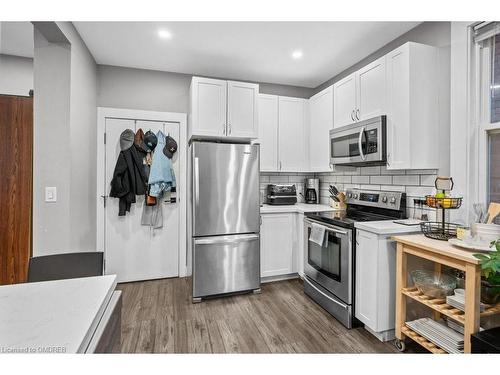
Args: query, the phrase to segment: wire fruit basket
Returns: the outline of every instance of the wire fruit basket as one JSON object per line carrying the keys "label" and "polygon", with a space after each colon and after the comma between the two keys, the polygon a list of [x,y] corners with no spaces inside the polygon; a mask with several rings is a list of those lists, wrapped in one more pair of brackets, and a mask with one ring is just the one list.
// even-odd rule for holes
{"label": "wire fruit basket", "polygon": [[422,232],[426,237],[434,239],[446,241],[449,239],[456,237],[459,225],[446,222],[446,210],[451,209],[459,209],[462,203],[462,197],[446,197],[446,191],[451,191],[454,185],[452,177],[436,177],[435,184],[436,190],[441,191],[441,196],[426,195],[426,205],[429,207],[441,210],[441,221],[429,222],[424,222],[420,224]]}

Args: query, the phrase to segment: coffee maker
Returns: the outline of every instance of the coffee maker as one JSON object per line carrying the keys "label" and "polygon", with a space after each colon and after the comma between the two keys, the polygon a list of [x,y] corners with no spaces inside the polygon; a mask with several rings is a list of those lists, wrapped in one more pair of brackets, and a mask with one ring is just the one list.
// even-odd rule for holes
{"label": "coffee maker", "polygon": [[305,203],[310,204],[318,204],[319,202],[319,186],[320,182],[319,179],[315,178],[307,178],[309,179],[305,179],[305,185],[304,183],[305,191]]}

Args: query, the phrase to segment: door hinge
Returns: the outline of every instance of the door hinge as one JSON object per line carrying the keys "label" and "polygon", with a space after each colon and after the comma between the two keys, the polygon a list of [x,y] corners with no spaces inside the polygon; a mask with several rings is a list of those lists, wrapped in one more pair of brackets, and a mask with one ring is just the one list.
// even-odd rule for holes
{"label": "door hinge", "polygon": [[104,142],[105,145],[106,143],[106,133],[104,133],[104,138],[103,136]]}

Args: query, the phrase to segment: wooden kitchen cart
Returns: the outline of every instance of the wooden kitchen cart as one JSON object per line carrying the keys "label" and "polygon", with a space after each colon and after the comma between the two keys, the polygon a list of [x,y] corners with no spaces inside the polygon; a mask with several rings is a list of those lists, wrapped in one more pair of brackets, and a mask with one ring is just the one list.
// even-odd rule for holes
{"label": "wooden kitchen cart", "polygon": [[[461,250],[444,241],[430,239],[421,234],[394,236],[393,238],[397,243],[396,286],[396,320],[395,324],[396,346],[403,352],[405,348],[404,341],[405,337],[410,338],[428,350],[433,353],[446,353],[445,351],[410,329],[406,324],[406,305],[407,299],[412,299],[432,309],[434,313],[434,319],[438,319],[442,314],[464,325],[464,353],[471,353],[471,335],[479,331],[480,317],[500,313],[500,304],[493,306],[486,306],[485,310],[480,313],[480,293],[481,271],[479,260],[474,257],[472,251]],[[414,287],[408,285],[407,258],[408,254],[434,262],[436,271],[440,272],[442,264],[465,272],[465,313],[447,304],[445,299],[435,299],[422,294]]]}

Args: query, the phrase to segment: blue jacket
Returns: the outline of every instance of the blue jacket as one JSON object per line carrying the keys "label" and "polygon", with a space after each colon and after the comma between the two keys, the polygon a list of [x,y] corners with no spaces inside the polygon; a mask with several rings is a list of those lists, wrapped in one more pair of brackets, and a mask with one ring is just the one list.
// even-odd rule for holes
{"label": "blue jacket", "polygon": [[150,186],[150,190],[149,195],[156,197],[161,197],[164,191],[169,191],[171,188],[176,186],[176,182],[171,160],[164,155],[163,150],[165,144],[166,138],[164,133],[161,130],[156,135],[158,141],[153,156],[148,183]]}

